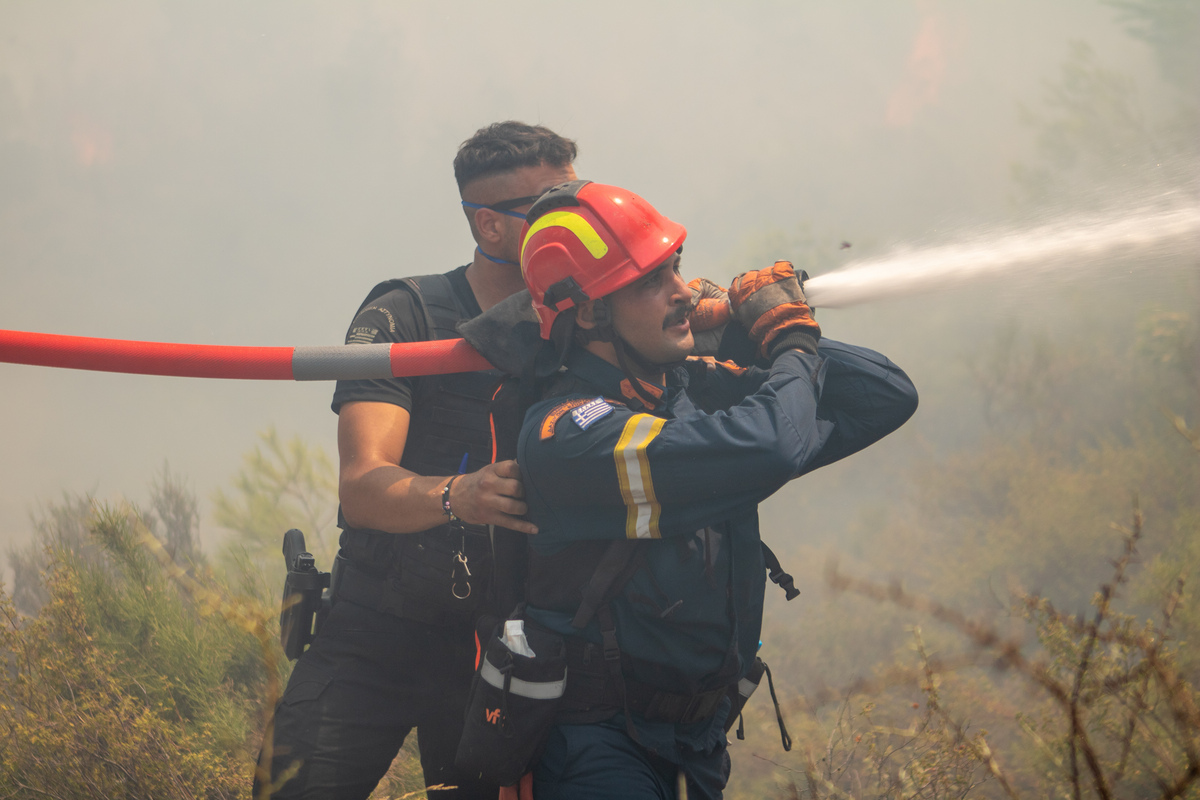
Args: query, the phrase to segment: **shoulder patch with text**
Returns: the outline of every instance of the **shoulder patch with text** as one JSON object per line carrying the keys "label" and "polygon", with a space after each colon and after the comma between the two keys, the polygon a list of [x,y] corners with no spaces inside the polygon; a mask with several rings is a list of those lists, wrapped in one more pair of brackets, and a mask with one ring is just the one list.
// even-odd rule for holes
{"label": "shoulder patch with text", "polygon": [[556,424],[566,413],[581,406],[594,402],[591,398],[569,400],[556,406],[544,417],[540,427],[539,438],[545,440],[554,437]]}
{"label": "shoulder patch with text", "polygon": [[614,408],[604,398],[598,397],[571,411],[573,419],[580,429],[585,430],[598,420],[611,413]]}

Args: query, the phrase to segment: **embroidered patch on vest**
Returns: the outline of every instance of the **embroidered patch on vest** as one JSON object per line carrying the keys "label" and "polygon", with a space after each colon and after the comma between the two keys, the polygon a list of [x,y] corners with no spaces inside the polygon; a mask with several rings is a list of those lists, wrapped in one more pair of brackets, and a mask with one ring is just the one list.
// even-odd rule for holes
{"label": "embroidered patch on vest", "polygon": [[542,441],[554,437],[556,424],[567,412],[595,401],[586,398],[567,401],[553,408],[544,418],[540,428],[539,437]]}
{"label": "embroidered patch on vest", "polygon": [[375,328],[369,327],[353,327],[347,336],[346,341],[346,345],[359,344],[373,344],[379,331]]}
{"label": "embroidered patch on vest", "polygon": [[571,412],[573,420],[581,429],[586,431],[594,422],[613,412],[613,407],[601,397],[598,397],[575,409]]}

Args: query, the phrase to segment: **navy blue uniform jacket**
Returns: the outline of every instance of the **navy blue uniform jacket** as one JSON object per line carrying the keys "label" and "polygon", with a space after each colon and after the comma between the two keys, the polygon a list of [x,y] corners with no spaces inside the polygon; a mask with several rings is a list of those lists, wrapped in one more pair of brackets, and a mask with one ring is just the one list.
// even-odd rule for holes
{"label": "navy blue uniform jacket", "polygon": [[[540,531],[528,541],[537,552],[550,555],[578,541],[627,537],[647,540],[647,561],[612,604],[619,645],[633,663],[634,678],[672,692],[699,692],[736,681],[754,658],[759,642],[766,571],[760,545],[757,505],[790,480],[860,450],[899,427],[916,410],[916,391],[907,376],[884,356],[869,350],[823,339],[817,356],[792,350],[777,357],[769,371],[755,368],[739,371],[695,360],[669,374],[663,399],[652,413],[633,411],[625,403],[620,370],[586,351],[576,351],[567,363],[573,380],[571,393],[547,398],[530,408],[519,436],[518,455],[531,519]],[[568,613],[530,607],[529,616],[562,633],[575,636]],[[599,626],[594,620],[582,635],[599,643]]]}

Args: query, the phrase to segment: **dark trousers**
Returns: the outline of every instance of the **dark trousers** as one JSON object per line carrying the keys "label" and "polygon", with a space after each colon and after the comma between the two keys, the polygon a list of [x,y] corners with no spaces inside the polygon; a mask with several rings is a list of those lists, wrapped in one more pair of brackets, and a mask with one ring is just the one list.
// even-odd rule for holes
{"label": "dark trousers", "polygon": [[[298,771],[273,797],[311,800],[367,798],[388,769],[411,729],[416,728],[425,784],[457,787],[428,793],[431,800],[495,800],[499,787],[472,780],[456,771],[453,764],[462,728],[466,700],[474,669],[475,645],[471,628],[451,631],[387,615],[344,601],[336,604],[314,642],[298,661],[275,713],[272,781],[298,761]],[[256,799],[261,785],[255,780]]]}
{"label": "dark trousers", "polygon": [[588,725],[557,725],[552,729],[545,749],[533,772],[533,795],[539,800],[677,800],[680,776],[686,784],[688,800],[720,800],[730,772],[730,760],[723,742],[710,753],[690,752],[682,765],[658,756],[637,744],[623,729],[606,723]]}

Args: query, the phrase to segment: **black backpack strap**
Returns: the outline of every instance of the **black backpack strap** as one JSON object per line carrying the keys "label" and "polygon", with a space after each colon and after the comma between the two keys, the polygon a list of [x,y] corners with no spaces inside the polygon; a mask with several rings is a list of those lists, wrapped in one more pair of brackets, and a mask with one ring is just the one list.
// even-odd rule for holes
{"label": "black backpack strap", "polygon": [[360,305],[356,314],[361,312],[373,301],[395,290],[406,290],[416,297],[424,312],[424,319],[427,329],[426,337],[430,339],[459,338],[456,326],[463,317],[450,273],[438,273],[383,281],[374,286]]}
{"label": "black backpack strap", "polygon": [[[528,535],[499,526],[492,526],[493,567],[492,592],[492,604],[497,615],[504,615],[517,604],[525,601],[528,566]],[[494,446],[493,463],[516,459],[518,435],[526,412],[531,403],[523,394],[513,378],[507,378],[492,399],[490,412]]]}
{"label": "black backpack strap", "polygon": [[779,702],[776,693],[771,672],[768,666],[763,661],[763,669],[768,681],[768,686],[776,715],[777,721],[781,736],[781,742],[785,752],[791,751],[792,745],[792,740],[784,722]]}
{"label": "black backpack strap", "polygon": [[425,313],[430,339],[458,338],[456,327],[462,316],[452,283],[448,274],[431,274],[402,279],[416,294]]}
{"label": "black backpack strap", "polygon": [[607,674],[616,688],[621,701],[628,735],[636,742],[640,741],[632,721],[622,665],[621,653],[616,636],[615,623],[608,602],[614,595],[621,591],[641,565],[640,555],[644,556],[644,549],[638,540],[624,539],[613,541],[605,551],[583,593],[583,599],[571,623],[572,627],[579,629],[586,627],[593,617],[599,617],[603,660]]}
{"label": "black backpack strap", "polygon": [[768,577],[785,591],[786,599],[790,601],[800,595],[800,591],[794,587],[794,580],[792,576],[784,571],[778,558],[765,542],[760,542],[761,550],[768,569]]}
{"label": "black backpack strap", "polygon": [[398,278],[381,282],[374,287],[372,289],[360,305],[356,314],[361,312],[365,307],[375,300],[392,291],[398,289],[409,289],[412,285],[408,279]]}
{"label": "black backpack strap", "polygon": [[642,559],[637,557],[644,554],[639,540],[624,539],[614,541],[610,544],[599,561],[590,581],[584,588],[582,601],[571,623],[572,627],[579,629],[586,627],[591,620],[610,599],[622,590],[640,566]]}

